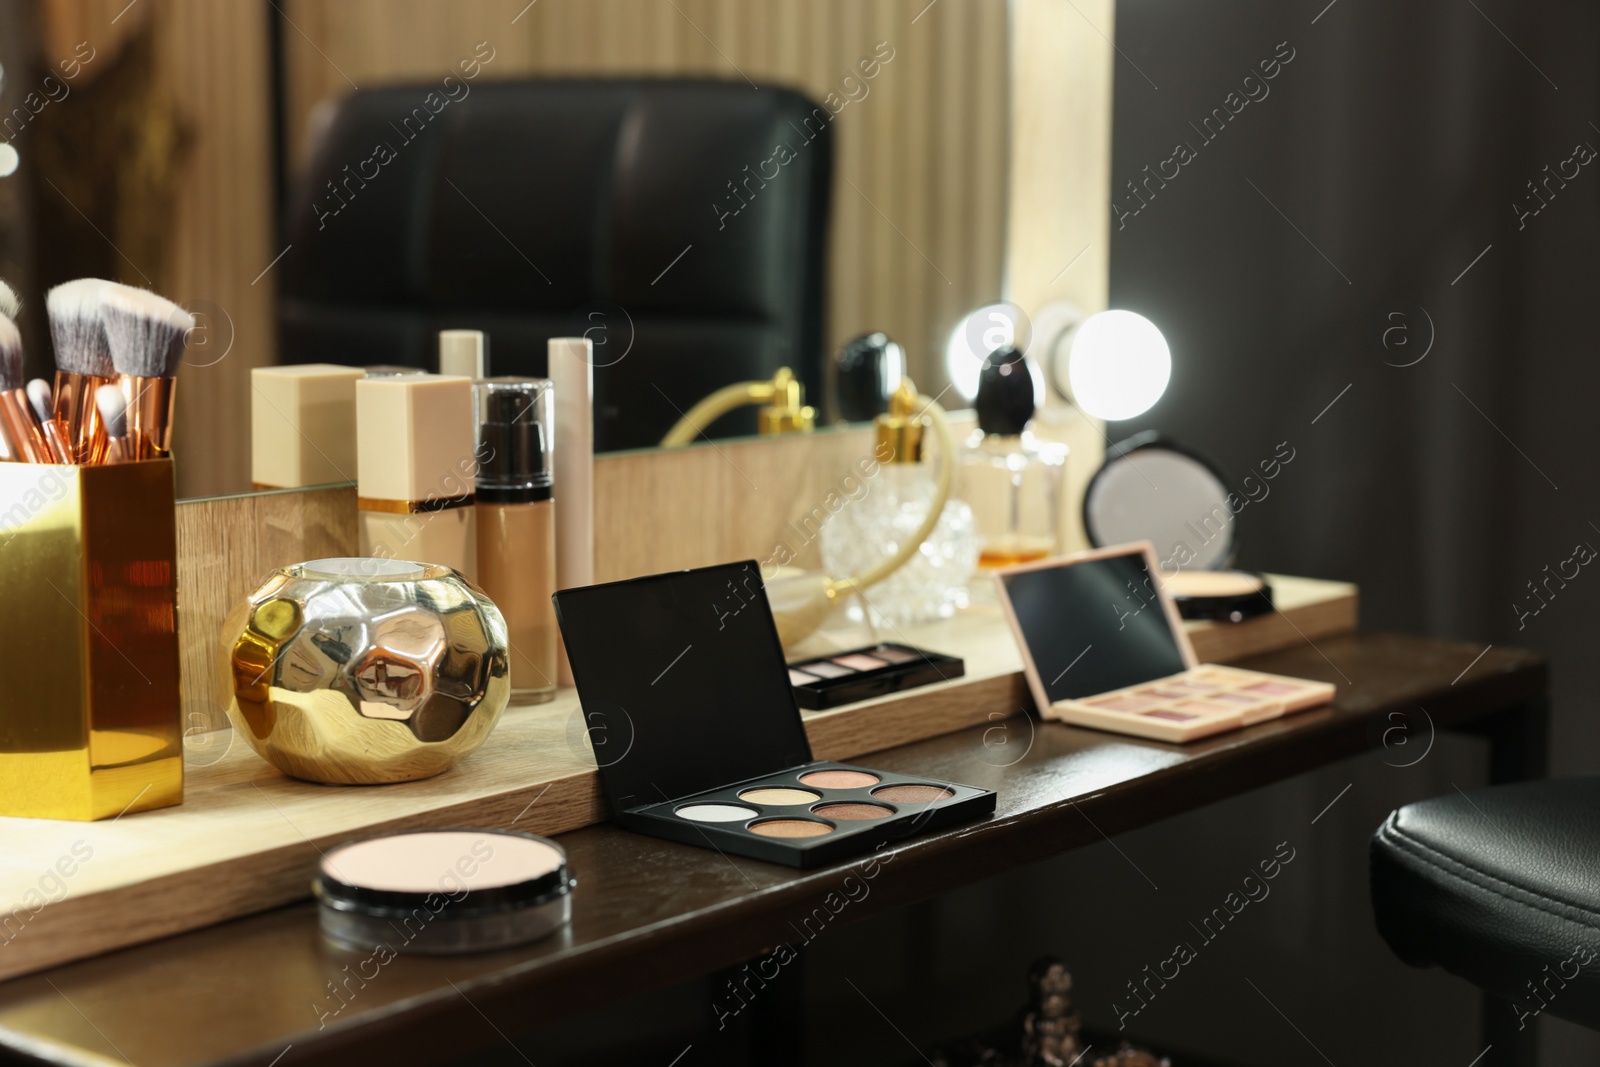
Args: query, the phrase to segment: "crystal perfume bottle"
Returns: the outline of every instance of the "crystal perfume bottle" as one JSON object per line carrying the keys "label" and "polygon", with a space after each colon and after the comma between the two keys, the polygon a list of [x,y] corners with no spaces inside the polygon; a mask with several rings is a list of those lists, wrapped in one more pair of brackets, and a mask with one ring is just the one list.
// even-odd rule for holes
{"label": "crystal perfume bottle", "polygon": [[982,370],[975,403],[978,425],[962,452],[955,496],[965,500],[974,514],[981,543],[979,566],[996,568],[1053,556],[1061,550],[1062,507],[1067,446],[1038,439],[1030,430],[1036,403],[1036,383],[1022,351],[1009,345],[990,354]]}
{"label": "crystal perfume bottle", "polygon": [[[894,554],[920,528],[937,495],[936,479],[923,457],[924,418],[917,413],[917,390],[909,379],[903,379],[890,401],[890,411],[876,419],[875,458],[879,465],[873,477],[863,479],[863,494],[834,516],[822,530],[821,545],[826,573],[838,576],[864,573]],[[862,595],[875,620],[901,625],[948,617],[968,602],[966,584],[977,568],[978,540],[971,510],[959,500],[949,499],[931,534],[906,564]],[[862,609],[852,605],[851,613],[859,618]]]}

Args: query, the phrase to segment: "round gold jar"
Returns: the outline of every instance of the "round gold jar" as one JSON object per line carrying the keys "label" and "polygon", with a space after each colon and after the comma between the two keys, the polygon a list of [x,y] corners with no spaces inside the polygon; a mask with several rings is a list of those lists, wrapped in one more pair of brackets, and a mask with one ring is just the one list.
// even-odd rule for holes
{"label": "round gold jar", "polygon": [[289,776],[329,784],[381,784],[423,779],[443,772],[481,745],[496,725],[510,695],[506,625],[500,612],[485,594],[449,567],[375,558],[313,560],[277,570],[230,615],[223,628],[220,659],[233,727],[257,753]]}

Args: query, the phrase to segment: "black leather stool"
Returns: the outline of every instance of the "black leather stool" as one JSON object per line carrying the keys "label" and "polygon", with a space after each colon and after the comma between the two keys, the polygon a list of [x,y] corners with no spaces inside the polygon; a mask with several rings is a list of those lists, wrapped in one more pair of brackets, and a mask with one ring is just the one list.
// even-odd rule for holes
{"label": "black leather stool", "polygon": [[1377,831],[1371,843],[1371,891],[1377,927],[1396,954],[1412,966],[1439,966],[1509,1003],[1490,1004],[1489,1012],[1504,1011],[1506,1018],[1487,1020],[1498,1032],[1516,1034],[1544,1012],[1600,1030],[1600,775],[1502,785],[1430,799],[1397,809]]}

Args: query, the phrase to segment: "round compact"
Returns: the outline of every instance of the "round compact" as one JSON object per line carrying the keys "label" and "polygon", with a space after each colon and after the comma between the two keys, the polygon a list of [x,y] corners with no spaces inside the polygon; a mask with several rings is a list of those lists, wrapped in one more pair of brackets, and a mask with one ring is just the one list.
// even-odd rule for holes
{"label": "round compact", "polygon": [[1226,477],[1206,457],[1154,432],[1145,432],[1113,446],[1084,493],[1083,518],[1086,534],[1095,547],[1143,541],[1153,544],[1162,582],[1183,618],[1235,622],[1274,611],[1270,584],[1257,573],[1229,569],[1238,549],[1238,516],[1249,502],[1249,495],[1230,491]]}
{"label": "round compact", "polygon": [[1222,622],[1239,622],[1248,618],[1268,613],[1274,609],[1270,583],[1259,573],[1237,570],[1217,570],[1213,571],[1181,571],[1163,577],[1162,581],[1184,619],[1206,619]]}
{"label": "round compact", "polygon": [[325,853],[313,884],[323,935],[343,947],[400,954],[443,955],[493,950],[544,938],[570,921],[573,880],[564,850],[552,841],[534,835],[495,830],[453,829],[412,831],[354,840]]}

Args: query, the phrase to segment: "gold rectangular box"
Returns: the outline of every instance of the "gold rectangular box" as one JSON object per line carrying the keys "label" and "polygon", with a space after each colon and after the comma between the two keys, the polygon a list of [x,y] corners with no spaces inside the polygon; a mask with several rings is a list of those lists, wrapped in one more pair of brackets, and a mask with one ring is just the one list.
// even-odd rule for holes
{"label": "gold rectangular box", "polygon": [[171,459],[86,467],[0,463],[0,816],[93,820],[181,803],[183,759],[177,630],[175,481]]}

